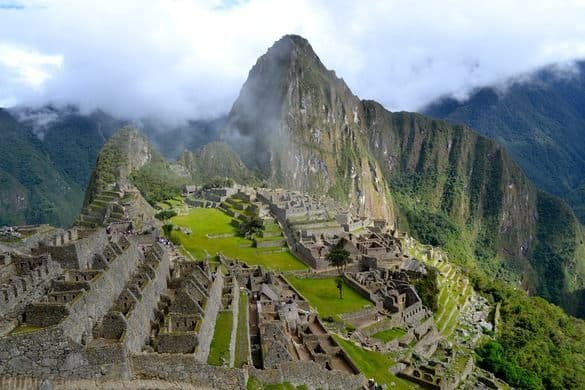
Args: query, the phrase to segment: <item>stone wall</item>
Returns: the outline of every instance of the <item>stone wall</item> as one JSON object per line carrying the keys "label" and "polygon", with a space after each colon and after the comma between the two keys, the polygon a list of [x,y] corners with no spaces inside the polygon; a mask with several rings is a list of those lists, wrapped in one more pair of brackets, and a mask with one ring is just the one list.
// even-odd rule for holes
{"label": "stone wall", "polygon": [[347,273],[344,273],[343,277],[344,277],[345,281],[354,289],[364,297],[369,300],[374,302],[375,304],[375,301],[371,296],[370,292],[356,281],[353,278],[349,277]]}
{"label": "stone wall", "polygon": [[91,363],[85,350],[85,345],[92,339],[92,330],[96,322],[106,314],[124,287],[127,280],[136,266],[138,259],[138,252],[135,245],[131,245],[125,251],[109,264],[109,268],[91,281],[91,288],[74,299],[69,305],[70,315],[56,325],[28,333],[6,335],[0,338],[0,375],[31,375],[39,377],[55,377],[59,376],[74,377],[93,377],[102,375],[99,359]]}
{"label": "stone wall", "polygon": [[59,376],[74,377],[87,377],[95,375],[95,371],[89,367],[84,356],[83,346],[66,337],[62,326],[57,325],[33,332],[13,335],[0,338],[0,375],[31,375],[37,377],[55,377]]}
{"label": "stone wall", "polygon": [[0,317],[8,317],[15,314],[26,305],[38,300],[44,295],[50,284],[51,279],[62,273],[61,268],[59,264],[48,259],[25,275],[13,276],[7,286],[0,289]]}
{"label": "stone wall", "polygon": [[260,248],[281,247],[285,245],[285,240],[281,237],[278,238],[273,240],[255,240],[255,247]]}
{"label": "stone wall", "polygon": [[328,262],[324,260],[315,258],[309,249],[303,245],[295,241],[291,248],[292,253],[307,265],[312,268],[317,269],[321,269],[325,268],[329,266]]}
{"label": "stone wall", "polygon": [[199,344],[195,353],[195,356],[198,361],[203,363],[207,362],[218,312],[221,306],[221,301],[224,278],[222,272],[215,272],[215,279],[212,284],[206,304],[204,315],[198,336]]}
{"label": "stone wall", "polygon": [[363,375],[354,375],[336,370],[332,371],[322,368],[311,362],[291,362],[282,364],[280,368],[261,370],[250,367],[241,369],[211,366],[197,361],[193,355],[183,354],[166,354],[141,353],[130,356],[130,365],[133,379],[157,379],[169,381],[182,381],[191,383],[197,386],[225,389],[245,389],[249,377],[253,377],[265,385],[287,382],[297,386],[305,385],[310,389],[361,389],[367,383]]}
{"label": "stone wall", "polygon": [[71,379],[67,378],[49,379],[42,380],[42,379],[20,376],[16,377],[4,376],[0,376],[0,389],[7,390],[50,390],[54,389],[63,390],[116,390],[120,389],[129,390],[143,390],[147,389],[168,390],[194,390],[213,389],[209,387],[196,386],[190,383],[177,381],[169,382],[158,380],[129,380],[113,379],[109,380],[99,379]]}
{"label": "stone wall", "polygon": [[39,243],[39,248],[35,252],[43,253],[48,252],[53,260],[58,262],[65,268],[72,268],[85,269],[90,266],[94,254],[99,253],[108,243],[108,238],[105,229],[100,229],[93,232],[88,236],[75,241],[56,246],[52,245],[47,245],[43,242]]}
{"label": "stone wall", "polygon": [[84,293],[71,309],[71,314],[62,324],[68,336],[77,342],[81,341],[82,337],[86,337],[92,334],[92,330],[96,322],[106,314],[124,288],[128,279],[130,278],[139,260],[139,254],[136,245],[130,245],[125,251],[114,260],[109,263],[109,267],[100,275],[94,278],[90,283],[90,290]]}
{"label": "stone wall", "polygon": [[386,317],[378,322],[374,324],[360,330],[363,335],[367,336],[371,336],[376,333],[400,326],[402,323],[393,316],[389,316],[391,317]]}
{"label": "stone wall", "polygon": [[353,375],[341,371],[335,370],[330,371],[320,367],[312,362],[306,362],[296,361],[281,364],[279,368],[261,370],[252,367],[248,368],[248,375],[255,378],[265,385],[276,384],[284,382],[288,382],[296,386],[306,385],[310,389],[362,389],[366,384],[366,378],[362,375]]}
{"label": "stone wall", "polygon": [[215,389],[245,389],[248,377],[246,370],[213,366],[199,362],[193,355],[187,354],[168,354],[141,353],[132,355],[130,359],[132,375],[136,379],[158,379],[170,381],[183,381],[191,383],[197,386],[207,387],[211,387]]}
{"label": "stone wall", "polygon": [[346,321],[351,322],[358,320],[360,320],[366,318],[370,318],[374,319],[376,316],[378,312],[377,308],[373,307],[368,307],[370,308],[365,308],[355,312],[347,313],[341,315],[342,319]]}
{"label": "stone wall", "polygon": [[170,276],[170,259],[168,254],[164,253],[161,257],[161,260],[158,267],[155,271],[155,277],[150,280],[142,292],[142,297],[136,305],[129,316],[127,329],[122,341],[125,347],[128,352],[139,352],[149,336],[151,321],[154,321],[154,310],[157,306],[160,295],[166,288],[167,284],[167,280]]}
{"label": "stone wall", "polygon": [[229,366],[233,367],[235,363],[235,354],[236,344],[238,325],[239,305],[239,299],[240,295],[238,282],[236,277],[232,278],[233,282],[233,286],[232,293],[233,297],[232,301],[233,319],[230,344],[229,348],[230,358]]}

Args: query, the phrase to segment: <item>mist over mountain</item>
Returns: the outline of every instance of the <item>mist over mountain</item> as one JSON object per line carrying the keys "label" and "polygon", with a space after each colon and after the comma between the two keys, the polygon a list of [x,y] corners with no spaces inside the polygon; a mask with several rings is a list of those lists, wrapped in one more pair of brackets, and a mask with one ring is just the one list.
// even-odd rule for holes
{"label": "mist over mountain", "polygon": [[86,114],[73,106],[58,107],[48,106],[37,108],[19,106],[8,110],[0,108],[0,136],[2,140],[2,159],[0,171],[4,185],[0,186],[0,225],[48,223],[58,226],[70,226],[81,208],[85,190],[88,185],[99,151],[115,131],[124,125],[132,123],[148,136],[165,157],[175,159],[186,150],[194,151],[218,138],[218,130],[226,119],[182,121],[174,124],[152,119],[133,121],[114,117],[100,110]]}
{"label": "mist over mountain", "polygon": [[0,225],[13,224],[50,223],[61,226],[69,226],[79,211],[83,197],[97,154],[106,140],[119,126],[119,122],[99,111],[88,116],[82,115],[73,109],[61,111],[47,106],[41,113],[30,110],[0,110],[0,131],[2,154],[0,165],[0,172],[4,185],[0,186]]}
{"label": "mist over mountain", "polygon": [[548,192],[562,197],[570,203],[581,220],[585,221],[585,140],[585,62],[581,61],[571,67],[563,69],[553,66],[544,68],[537,72],[508,80],[500,86],[486,86],[477,90],[466,99],[461,100],[445,97],[426,107],[423,111],[429,115],[456,123],[466,124],[503,145],[520,165],[531,179],[541,188]]}
{"label": "mist over mountain", "polygon": [[274,2],[263,0],[231,1],[151,1],[147,8],[142,1],[132,0],[122,2],[107,0],[93,3],[43,0],[11,0],[0,12],[0,106],[20,105],[39,107],[52,103],[61,106],[71,104],[86,112],[102,109],[114,116],[136,120],[154,115],[167,121],[213,118],[227,113],[254,62],[276,38],[291,32],[307,37],[324,61],[342,75],[360,97],[377,100],[388,109],[413,111],[444,94],[466,95],[475,87],[487,85],[550,63],[571,61],[585,55],[583,44],[585,33],[580,27],[583,13],[579,2],[540,1],[528,7],[525,3],[500,0],[470,3],[466,1],[370,2],[366,5],[350,1],[301,0]]}
{"label": "mist over mountain", "polygon": [[[427,109],[434,114],[467,113],[484,126],[483,135],[466,125],[411,112],[391,112],[378,101],[359,98],[336,72],[327,68],[306,38],[293,34],[282,36],[256,61],[229,112],[214,119],[165,118],[161,116],[117,117],[102,110],[90,111],[71,105],[0,109],[0,184],[0,223],[16,224],[48,222],[77,228],[61,238],[56,255],[75,235],[109,237],[123,231],[119,246],[112,241],[92,261],[105,273],[127,247],[153,239],[163,255],[143,251],[145,275],[131,277],[140,284],[127,287],[122,299],[134,299],[134,307],[114,306],[122,311],[107,317],[130,331],[143,325],[126,323],[148,292],[154,297],[145,313],[167,324],[165,310],[178,301],[189,303],[191,293],[197,291],[199,320],[229,312],[228,329],[252,320],[275,322],[281,311],[240,317],[241,310],[225,310],[235,296],[225,289],[221,264],[243,300],[257,298],[244,292],[263,271],[246,257],[248,252],[262,256],[268,267],[298,261],[296,249],[321,250],[338,243],[354,245],[359,257],[348,268],[337,269],[339,279],[354,283],[342,288],[375,305],[359,305],[360,323],[346,325],[346,310],[325,318],[316,328],[297,326],[298,341],[329,340],[335,359],[350,352],[356,368],[349,371],[372,374],[389,384],[402,377],[394,377],[396,357],[441,369],[463,381],[473,369],[471,381],[507,388],[484,369],[520,388],[580,388],[585,381],[584,355],[585,319],[585,229],[567,203],[545,188],[577,189],[584,179],[570,169],[581,164],[581,86],[573,84],[580,73],[545,70],[530,79],[525,78],[479,90],[470,97],[471,109],[455,99],[446,99]],[[382,325],[392,332],[404,332],[397,347],[404,355],[364,349],[361,332]],[[193,290],[171,290],[177,286],[153,269],[164,263],[173,281],[182,268],[200,268],[212,284]],[[287,286],[289,276],[317,289],[336,278],[315,278],[314,271],[275,277]],[[160,352],[158,340],[151,337],[135,347],[142,357]],[[190,256],[171,271],[171,259],[162,257],[172,244],[180,246],[179,256]],[[88,334],[90,349],[109,323],[101,322]],[[202,308],[214,288],[228,300]],[[240,261],[223,263],[222,251],[230,245]],[[313,347],[305,349],[303,367],[324,362],[312,357]],[[275,216],[280,204],[288,211],[302,210],[291,219]],[[414,314],[416,322],[397,329],[394,321]],[[332,305],[351,301],[341,293],[326,301]],[[163,328],[138,318],[158,338]],[[59,278],[50,290],[80,283]],[[205,261],[193,262],[210,242],[217,257],[204,250]],[[243,337],[262,350],[263,330],[257,337]],[[241,231],[262,224],[253,241]],[[18,338],[44,329],[28,329],[6,335]],[[253,363],[258,373],[266,359],[262,351]],[[421,311],[407,311],[406,300],[416,300]],[[247,369],[244,357],[239,368],[221,367],[222,373]],[[351,228],[334,227],[344,216],[355,227]],[[217,214],[225,220],[225,232],[214,225]],[[116,326],[116,334],[103,345],[121,345]],[[91,274],[83,287],[94,282],[96,269],[82,270]],[[178,274],[190,287],[198,279]],[[545,159],[532,159],[528,150],[535,150]],[[245,274],[251,279],[238,287],[238,278]],[[184,247],[182,239],[193,240],[195,248]],[[263,286],[267,288],[275,274],[269,272]],[[176,295],[155,300],[164,290]],[[195,364],[199,368],[213,363],[206,359]],[[412,293],[404,295],[399,290],[412,285]],[[267,224],[275,236],[263,236]],[[383,341],[377,328],[371,339]],[[83,336],[76,348],[85,352]],[[421,344],[429,355],[417,355]],[[386,308],[386,298],[399,305]],[[211,278],[210,265],[220,271]],[[395,348],[386,341],[376,347]],[[193,218],[189,228],[179,223]],[[265,289],[265,297],[280,296]],[[531,169],[536,183],[524,172]],[[219,332],[214,317],[214,339]],[[312,315],[314,302],[307,298]],[[292,331],[283,324],[283,334]]]}
{"label": "mist over mountain", "polygon": [[292,35],[279,40],[257,61],[231,110],[221,136],[237,151],[248,166],[259,171],[269,185],[325,194],[346,202],[365,215],[382,216],[392,219],[400,229],[406,228],[424,242],[449,248],[469,266],[476,263],[496,277],[518,279],[525,288],[538,293],[574,313],[583,313],[581,294],[585,285],[585,274],[581,273],[582,228],[570,209],[562,201],[539,190],[528,178],[503,147],[464,126],[456,126],[414,113],[391,113],[374,101],[360,100],[334,72],[327,70],[306,39]]}

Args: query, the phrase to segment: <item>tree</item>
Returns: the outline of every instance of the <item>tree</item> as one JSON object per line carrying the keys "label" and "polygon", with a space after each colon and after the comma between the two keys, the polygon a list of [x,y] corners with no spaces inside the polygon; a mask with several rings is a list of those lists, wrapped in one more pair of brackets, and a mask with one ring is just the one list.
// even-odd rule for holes
{"label": "tree", "polygon": [[162,221],[165,221],[174,217],[178,215],[177,214],[174,210],[165,210],[161,211],[155,215],[156,218]]}
{"label": "tree", "polygon": [[166,237],[170,239],[171,237],[171,233],[174,227],[173,224],[166,224],[162,226],[163,232]]}
{"label": "tree", "polygon": [[339,291],[340,299],[343,299],[343,282],[341,278],[338,278],[336,284],[337,288]]}
{"label": "tree", "polygon": [[490,371],[513,386],[524,389],[539,389],[543,387],[541,382],[536,374],[520,367],[508,358],[502,345],[496,341],[489,341],[476,349],[477,358],[479,366]]}
{"label": "tree", "polygon": [[265,228],[263,221],[260,217],[255,216],[240,223],[239,228],[239,234],[246,238],[252,238],[257,235],[261,234]]}
{"label": "tree", "polygon": [[434,312],[438,311],[438,298],[440,291],[438,284],[438,277],[437,270],[433,267],[427,267],[427,274],[417,279],[412,282],[416,290],[424,305]]}
{"label": "tree", "polygon": [[333,266],[335,266],[340,274],[344,271],[346,267],[351,261],[350,254],[344,247],[345,243],[345,239],[342,238],[331,250],[326,257],[327,261]]}

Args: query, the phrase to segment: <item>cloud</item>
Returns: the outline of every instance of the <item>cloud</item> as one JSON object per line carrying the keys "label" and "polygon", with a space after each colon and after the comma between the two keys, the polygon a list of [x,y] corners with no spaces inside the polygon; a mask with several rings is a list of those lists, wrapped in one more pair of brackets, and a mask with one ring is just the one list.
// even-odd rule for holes
{"label": "cloud", "polygon": [[63,63],[63,57],[58,55],[55,56],[42,54],[34,51],[24,49],[6,44],[0,43],[0,66],[5,72],[9,74],[10,79],[16,82],[32,88],[38,88],[54,75],[54,72],[59,70]]}
{"label": "cloud", "polygon": [[177,120],[214,116],[228,111],[255,60],[276,40],[288,32],[305,35],[328,68],[334,69],[360,97],[376,99],[392,110],[415,110],[444,93],[464,97],[473,87],[494,83],[550,63],[563,63],[585,56],[585,5],[580,1],[549,0],[514,2],[499,0],[472,2],[461,0],[429,1],[330,1],[301,0],[273,2],[268,0],[228,1],[153,0],[148,2],[123,0],[91,2],[69,0],[0,2],[0,103],[39,105],[46,103],[79,105],[83,110],[101,108],[113,114],[135,118],[148,115]]}

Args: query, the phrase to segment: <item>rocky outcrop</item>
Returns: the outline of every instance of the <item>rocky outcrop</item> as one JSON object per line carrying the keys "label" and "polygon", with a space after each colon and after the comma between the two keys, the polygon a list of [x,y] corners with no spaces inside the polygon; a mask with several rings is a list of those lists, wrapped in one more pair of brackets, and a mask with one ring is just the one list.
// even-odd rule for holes
{"label": "rocky outcrop", "polygon": [[258,170],[271,185],[331,195],[352,205],[363,215],[393,219],[393,208],[379,164],[368,152],[367,140],[363,136],[365,124],[360,100],[350,91],[345,82],[326,69],[305,39],[297,36],[285,36],[263,55],[252,69],[230,113],[227,124],[222,131],[222,138],[234,148],[250,168]]}

